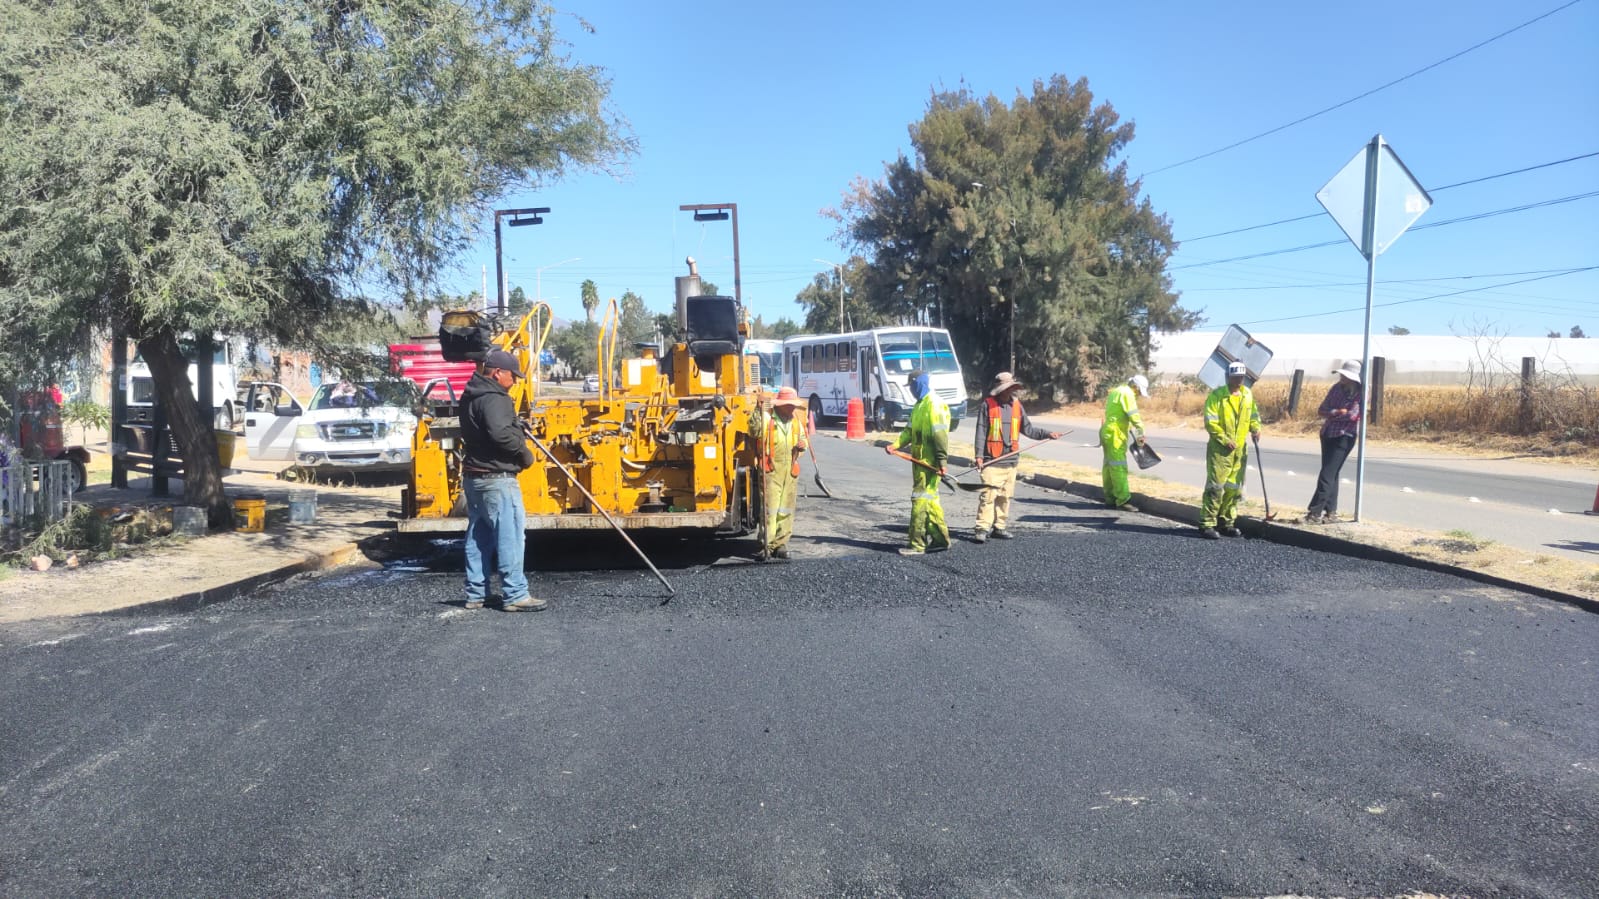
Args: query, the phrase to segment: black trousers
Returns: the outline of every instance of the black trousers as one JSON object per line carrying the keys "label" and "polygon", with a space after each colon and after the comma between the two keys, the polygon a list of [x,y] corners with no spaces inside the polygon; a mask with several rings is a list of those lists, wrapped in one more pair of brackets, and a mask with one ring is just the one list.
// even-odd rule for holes
{"label": "black trousers", "polygon": [[1336,437],[1321,436],[1322,464],[1315,491],[1308,507],[1308,513],[1312,515],[1324,512],[1332,516],[1337,510],[1340,471],[1355,443],[1355,435]]}

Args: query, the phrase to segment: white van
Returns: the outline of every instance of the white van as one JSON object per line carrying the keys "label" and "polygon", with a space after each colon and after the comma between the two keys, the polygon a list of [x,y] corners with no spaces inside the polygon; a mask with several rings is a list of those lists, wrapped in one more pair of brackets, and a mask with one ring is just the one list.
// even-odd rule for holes
{"label": "white van", "polygon": [[819,419],[845,417],[850,398],[861,398],[866,418],[877,430],[888,431],[906,420],[914,401],[906,383],[906,374],[917,369],[928,373],[931,387],[949,407],[953,426],[964,417],[968,399],[962,373],[947,329],[919,326],[893,326],[843,334],[795,336],[783,341],[783,384],[793,387]]}
{"label": "white van", "polygon": [[[238,389],[234,351],[227,341],[219,341],[215,347],[212,366],[212,412],[215,429],[232,431],[242,417],[242,410],[238,406]],[[153,424],[156,390],[150,368],[138,355],[129,364],[126,390],[127,422],[134,424]],[[199,394],[198,364],[191,363],[187,373],[197,399]]]}

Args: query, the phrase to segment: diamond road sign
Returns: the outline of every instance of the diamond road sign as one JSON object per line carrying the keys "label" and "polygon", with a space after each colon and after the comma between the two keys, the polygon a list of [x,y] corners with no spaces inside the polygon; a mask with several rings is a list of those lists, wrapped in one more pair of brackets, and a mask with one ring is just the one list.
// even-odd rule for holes
{"label": "diamond road sign", "polygon": [[[1315,196],[1364,256],[1381,255],[1432,205],[1432,199],[1380,135],[1351,159]],[[1367,196],[1375,194],[1372,215],[1367,215]],[[1373,152],[1376,165],[1372,165]]]}

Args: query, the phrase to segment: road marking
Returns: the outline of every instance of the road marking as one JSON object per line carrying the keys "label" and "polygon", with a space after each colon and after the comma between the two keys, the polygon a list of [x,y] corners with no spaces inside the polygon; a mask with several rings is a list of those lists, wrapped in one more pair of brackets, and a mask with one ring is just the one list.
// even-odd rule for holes
{"label": "road marking", "polygon": [[1402,492],[1407,493],[1416,493],[1413,489],[1407,486],[1402,488]]}
{"label": "road marking", "polygon": [[1296,476],[1296,472],[1292,470],[1287,470],[1286,473],[1287,476]]}
{"label": "road marking", "polygon": [[141,628],[137,628],[126,633],[126,635],[136,635],[150,633],[164,632],[172,628],[172,624],[162,624]]}
{"label": "road marking", "polygon": [[1482,502],[1478,497],[1472,496],[1468,497],[1468,501],[1472,503],[1478,503]]}
{"label": "road marking", "polygon": [[1558,508],[1552,508],[1547,511],[1551,514],[1558,515],[1564,514]]}
{"label": "road marking", "polygon": [[29,644],[30,647],[55,646],[65,642],[86,636],[82,634],[71,634],[57,639],[41,641]]}

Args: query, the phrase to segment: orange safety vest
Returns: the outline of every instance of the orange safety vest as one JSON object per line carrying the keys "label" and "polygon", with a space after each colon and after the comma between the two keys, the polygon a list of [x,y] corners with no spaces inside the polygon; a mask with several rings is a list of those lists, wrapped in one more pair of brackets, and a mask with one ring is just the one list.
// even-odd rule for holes
{"label": "orange safety vest", "polygon": [[[1000,406],[996,398],[988,397],[985,401],[987,405],[988,417],[988,431],[986,445],[987,459],[993,459],[1005,454],[1005,443],[1002,438]],[[1019,447],[1019,439],[1021,431],[1022,411],[1020,399],[1013,399],[1011,405],[1012,413],[1009,444],[1013,450]]]}
{"label": "orange safety vest", "polygon": [[[766,472],[774,472],[775,466],[772,450],[774,444],[776,416],[775,410],[767,416],[765,440],[762,446],[763,466]],[[791,475],[797,478],[800,474],[800,456],[799,447],[804,438],[806,425],[802,419],[796,416],[791,419],[791,427],[797,428],[791,458]]]}

